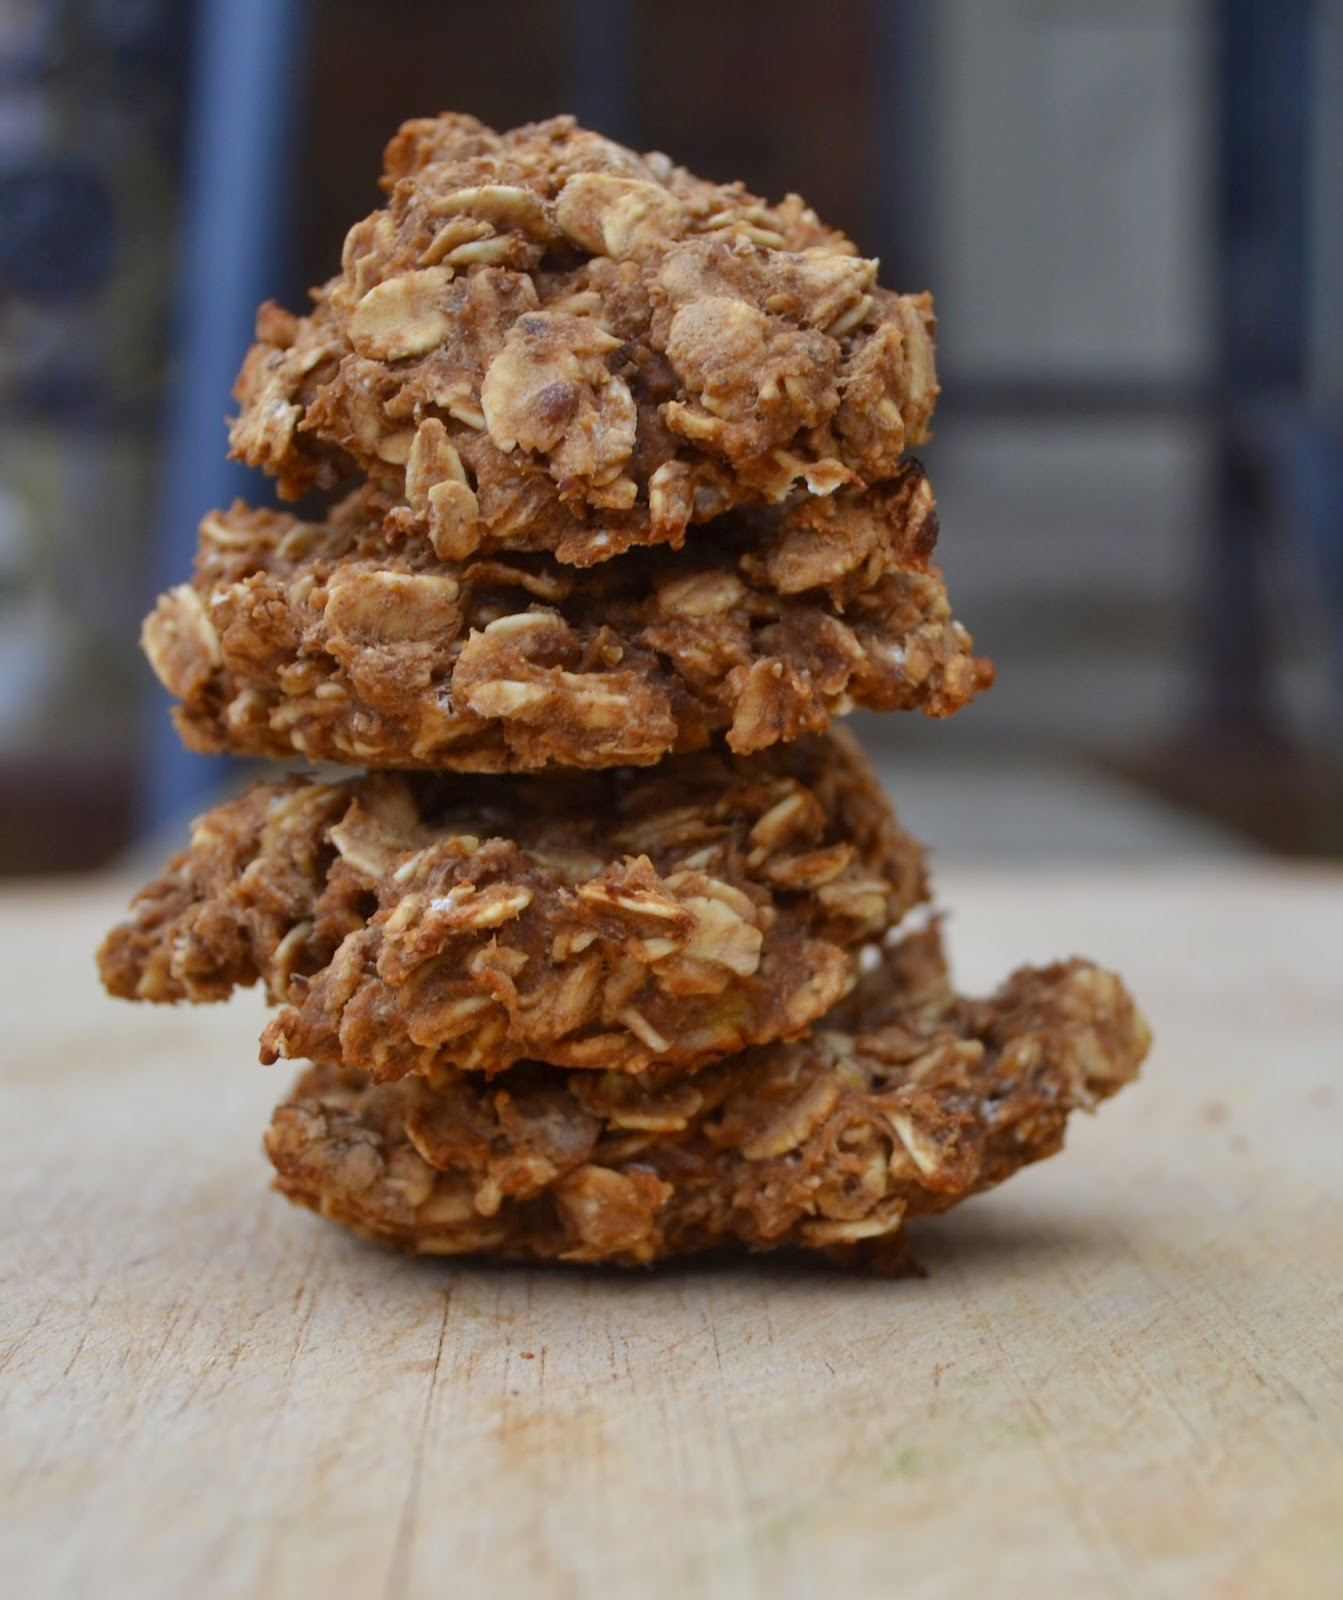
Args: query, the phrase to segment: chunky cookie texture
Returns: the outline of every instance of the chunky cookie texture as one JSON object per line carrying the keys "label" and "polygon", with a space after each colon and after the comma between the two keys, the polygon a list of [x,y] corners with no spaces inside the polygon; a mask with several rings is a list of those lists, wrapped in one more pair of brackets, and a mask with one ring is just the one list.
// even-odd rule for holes
{"label": "chunky cookie texture", "polygon": [[797,488],[815,495],[892,478],[906,449],[925,440],[937,390],[930,297],[898,295],[876,284],[876,265],[794,196],[769,206],[737,184],[709,184],[656,154],[640,156],[561,117],[499,135],[468,116],[450,115],[406,124],[385,151],[386,206],[350,229],[339,274],[318,291],[306,316],[265,305],[235,390],[240,409],[231,431],[234,455],[274,474],[286,496],[365,472],[389,492],[389,526],[423,534],[442,558],[457,561],[500,548],[551,551],[564,563],[589,567],[635,545],[682,543],[687,529],[743,502],[777,502]]}
{"label": "chunky cookie texture", "polygon": [[384,153],[385,206],[350,229],[339,269],[302,316],[266,304],[235,389],[233,456],[269,472],[303,515],[236,505],[203,519],[193,577],[161,597],[141,636],[185,743],[200,750],[330,761],[366,771],[258,782],[197,820],[189,846],[138,897],[98,954],[110,993],[153,1002],[218,1001],[260,982],[273,1009],[259,1053],[309,1062],[266,1136],[280,1191],[358,1232],[419,1253],[637,1265],[708,1250],[798,1247],[889,1269],[905,1260],[904,1222],[989,1187],[1060,1147],[1067,1119],[1130,1081],[1149,1047],[1147,1029],[1119,979],[1081,960],[1016,972],[989,1001],[965,1000],[950,989],[918,844],[900,826],[856,744],[833,723],[853,708],[951,715],[992,682],[932,565],[938,518],[918,460],[937,394],[930,298],[882,289],[871,261],[793,195],[774,205],[556,119],[500,134],[463,115],[405,123]]}
{"label": "chunky cookie texture", "polygon": [[948,716],[991,681],[992,670],[950,611],[941,575],[927,564],[937,527],[926,475],[911,461],[878,490],[738,510],[679,550],[645,550],[581,574],[545,556],[514,553],[445,562],[420,534],[388,541],[379,498],[367,489],[353,493],[322,522],[236,506],[203,520],[194,580],[165,594],[144,626],[143,646],[162,683],[182,701],[176,720],[186,742],[196,749],[276,756],[293,755],[390,767],[495,771],[652,764],[669,752],[699,749],[719,730],[743,754],[814,731],[855,706]]}
{"label": "chunky cookie texture", "polygon": [[263,1036],[263,1059],[291,1056],[336,1061],[384,1080],[451,1066],[497,1073],[525,1057],[577,1069],[641,1073],[653,1063],[689,1070],[752,1044],[799,1034],[854,986],[863,948],[882,938],[925,893],[920,849],[899,827],[855,744],[835,735],[747,759],[713,753],[671,758],[651,774],[628,770],[505,780],[384,774],[335,785],[308,779],[257,785],[198,821],[189,847],[139,898],[100,952],[102,978],[114,995],[156,1001],[213,1001],[260,979],[281,1008]]}
{"label": "chunky cookie texture", "polygon": [[951,992],[934,929],[888,949],[863,1004],[851,999],[805,1041],[765,1044],[689,1077],[566,1074],[524,1063],[491,1082],[451,1072],[378,1085],[365,1073],[323,1064],[308,1069],[275,1115],[265,1144],[284,1194],[359,1232],[418,1252],[637,1265],[710,1249],[802,1247],[849,1259],[897,1260],[906,1220],[948,1208],[1060,1148],[1070,1112],[1091,1108],[1132,1079],[1150,1044],[1146,1026],[1118,977],[1079,960],[1018,972],[988,1001],[963,1000]]}

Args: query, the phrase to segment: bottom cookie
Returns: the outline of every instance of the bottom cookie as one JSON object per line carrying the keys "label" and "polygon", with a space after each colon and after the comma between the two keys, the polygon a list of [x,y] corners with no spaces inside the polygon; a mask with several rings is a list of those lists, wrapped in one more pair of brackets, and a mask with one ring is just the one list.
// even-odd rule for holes
{"label": "bottom cookie", "polygon": [[894,1258],[905,1220],[945,1209],[1060,1148],[1069,1112],[1092,1107],[1134,1078],[1151,1036],[1119,978],[1080,960],[1018,971],[989,1000],[967,1000],[952,993],[935,927],[897,944],[820,1031],[798,1042],[757,1047],[691,1076],[571,1073],[525,1062],[488,1081],[455,1073],[375,1085],[365,1072],[319,1065],[308,1068],[274,1118],[265,1143],[282,1193],[359,1232],[422,1253],[636,1265],[711,1249],[805,1247],[847,1259]]}

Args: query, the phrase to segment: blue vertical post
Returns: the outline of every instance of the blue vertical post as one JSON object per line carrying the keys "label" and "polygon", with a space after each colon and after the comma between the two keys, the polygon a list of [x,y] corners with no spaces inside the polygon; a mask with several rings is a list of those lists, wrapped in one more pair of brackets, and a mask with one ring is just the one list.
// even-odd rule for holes
{"label": "blue vertical post", "polygon": [[[233,380],[251,336],[256,305],[279,288],[294,115],[300,96],[298,64],[304,0],[200,0],[194,42],[184,187],[174,369],[165,402],[164,457],[151,572],[156,590],[184,580],[190,571],[197,522],[205,511],[256,489],[256,476],[226,459],[225,423]],[[217,775],[215,761],[183,751],[167,719],[161,694],[153,709],[144,813],[150,826],[174,819],[198,803]]]}
{"label": "blue vertical post", "polygon": [[1310,0],[1280,0],[1269,7],[1256,0],[1221,0],[1216,28],[1218,339],[1219,432],[1207,570],[1202,576],[1204,718],[1214,727],[1275,732],[1267,669],[1268,641],[1263,566],[1271,488],[1263,438],[1265,411],[1301,404],[1305,368],[1307,151],[1308,147]]}
{"label": "blue vertical post", "polygon": [[931,0],[869,0],[864,12],[870,46],[866,66],[872,141],[871,164],[874,238],[858,241],[863,252],[881,257],[883,282],[904,291],[917,292],[931,287],[934,272],[932,259],[933,177],[930,155],[934,137],[933,114],[934,19]]}
{"label": "blue vertical post", "polygon": [[640,134],[633,93],[634,25],[632,0],[569,0],[567,88],[569,103],[564,109],[572,111],[583,125],[620,142],[638,145]]}
{"label": "blue vertical post", "polygon": [[1220,128],[1217,197],[1222,277],[1219,312],[1223,380],[1232,391],[1273,389],[1295,398],[1300,395],[1305,371],[1307,154],[1309,138],[1311,0],[1279,0],[1267,7],[1258,0],[1222,0],[1219,34],[1218,111]]}

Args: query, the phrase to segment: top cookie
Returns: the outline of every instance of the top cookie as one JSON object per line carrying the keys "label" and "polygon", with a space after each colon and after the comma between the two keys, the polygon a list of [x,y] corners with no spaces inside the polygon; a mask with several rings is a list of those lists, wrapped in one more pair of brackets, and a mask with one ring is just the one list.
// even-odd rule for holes
{"label": "top cookie", "polygon": [[776,501],[800,484],[816,494],[892,477],[906,447],[923,441],[936,395],[930,297],[897,295],[876,285],[876,267],[794,195],[768,206],[739,184],[713,185],[656,154],[640,156],[561,117],[499,135],[468,116],[450,115],[404,124],[384,153],[388,203],[348,233],[340,274],[314,293],[314,310],[299,318],[267,303],[235,390],[241,409],[230,430],[234,456],[272,472],[287,497],[365,471],[395,498],[391,525],[426,532],[442,557],[461,561],[483,547],[547,549],[568,563],[585,567],[637,544],[682,544],[686,528],[743,501]]}

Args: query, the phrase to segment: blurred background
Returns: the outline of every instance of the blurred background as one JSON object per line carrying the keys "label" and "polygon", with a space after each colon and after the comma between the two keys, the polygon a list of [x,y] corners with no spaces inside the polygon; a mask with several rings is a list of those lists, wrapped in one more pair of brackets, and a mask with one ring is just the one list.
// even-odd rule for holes
{"label": "blurred background", "polygon": [[187,574],[198,514],[240,492],[265,501],[267,484],[225,462],[224,416],[257,301],[272,293],[292,307],[335,269],[345,228],[374,207],[381,146],[403,117],[459,108],[501,127],[568,109],[602,132],[775,197],[794,188],[880,260],[885,283],[936,292],[943,396],[928,460],[942,513],[941,555],[958,612],[1000,669],[994,692],[949,724],[869,718],[862,728],[909,822],[946,853],[967,858],[1343,853],[1343,0],[530,0],[0,0],[0,872],[88,869],[182,825],[228,775],[178,750],[134,637],[156,589]]}

